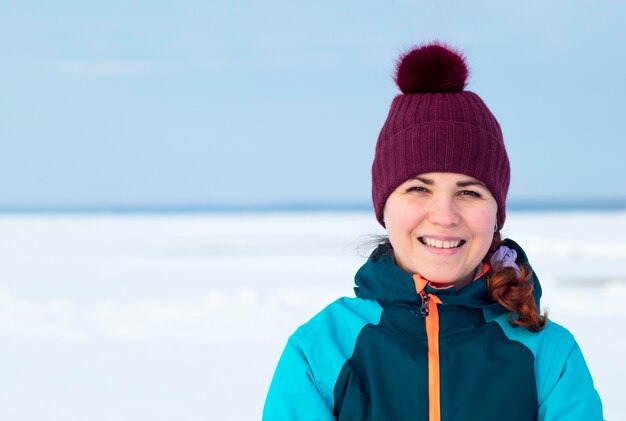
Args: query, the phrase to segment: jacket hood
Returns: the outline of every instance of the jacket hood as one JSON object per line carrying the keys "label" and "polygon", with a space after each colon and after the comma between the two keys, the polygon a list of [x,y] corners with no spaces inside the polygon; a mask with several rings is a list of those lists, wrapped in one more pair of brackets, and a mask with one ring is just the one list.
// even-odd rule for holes
{"label": "jacket hood", "polygon": [[[383,304],[394,304],[414,306],[421,304],[421,298],[416,290],[412,275],[404,271],[395,263],[391,248],[386,245],[380,245],[370,256],[365,264],[360,268],[355,277],[355,292],[357,297],[376,300]],[[441,299],[443,304],[456,305],[478,308],[490,307],[495,309],[501,306],[491,299],[487,286],[487,274],[484,274],[459,290],[453,285],[444,289],[436,288],[428,282],[425,288],[426,292],[435,294]],[[503,244],[517,252],[517,262],[529,263],[526,254],[520,246],[512,240],[504,239]],[[540,308],[541,286],[534,270],[531,281],[534,286],[533,296],[537,304],[537,308]]]}

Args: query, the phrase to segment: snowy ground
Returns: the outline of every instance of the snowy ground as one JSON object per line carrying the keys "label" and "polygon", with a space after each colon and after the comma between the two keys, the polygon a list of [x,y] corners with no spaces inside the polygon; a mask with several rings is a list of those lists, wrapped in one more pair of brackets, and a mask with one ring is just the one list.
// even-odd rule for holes
{"label": "snowy ground", "polygon": [[[35,420],[259,420],[265,394],[277,359],[289,334],[329,302],[342,295],[352,295],[353,275],[364,259],[356,249],[379,230],[370,214],[266,214],[262,215],[76,216],[0,216],[0,419],[8,421]],[[544,286],[543,305],[549,308],[552,319],[568,327],[577,336],[604,402],[606,419],[626,419],[626,403],[621,392],[626,370],[626,213],[511,213],[504,233],[519,242],[526,250]]]}

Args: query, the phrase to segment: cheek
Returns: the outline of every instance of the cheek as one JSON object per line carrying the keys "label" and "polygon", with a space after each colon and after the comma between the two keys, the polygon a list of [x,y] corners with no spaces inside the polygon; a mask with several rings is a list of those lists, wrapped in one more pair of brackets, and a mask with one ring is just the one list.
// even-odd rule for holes
{"label": "cheek", "polygon": [[419,212],[412,210],[410,206],[392,206],[387,207],[384,215],[386,228],[390,237],[410,233],[418,224],[420,220]]}
{"label": "cheek", "polygon": [[476,239],[481,241],[490,244],[493,238],[496,221],[496,209],[488,209],[476,215],[472,220],[473,233]]}

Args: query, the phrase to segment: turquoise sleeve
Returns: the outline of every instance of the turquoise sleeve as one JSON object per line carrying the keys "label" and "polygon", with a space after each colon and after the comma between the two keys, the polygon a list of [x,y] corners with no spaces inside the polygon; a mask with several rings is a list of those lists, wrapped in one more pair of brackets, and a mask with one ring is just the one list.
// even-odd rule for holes
{"label": "turquoise sleeve", "polygon": [[557,382],[540,405],[539,410],[539,421],[603,421],[601,400],[594,387],[592,378],[578,344],[574,341]]}
{"label": "turquoise sleeve", "polygon": [[332,410],[324,400],[315,382],[311,368],[299,341],[293,335],[289,340],[276,369],[266,400],[262,420],[267,421],[276,421],[289,420],[293,421],[306,420],[335,420]]}

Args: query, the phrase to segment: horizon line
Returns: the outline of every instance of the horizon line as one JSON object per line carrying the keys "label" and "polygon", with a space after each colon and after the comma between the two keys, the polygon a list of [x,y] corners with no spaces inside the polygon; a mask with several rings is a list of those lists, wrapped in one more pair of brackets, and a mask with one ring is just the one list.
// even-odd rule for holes
{"label": "horizon line", "polygon": [[[230,213],[315,212],[356,212],[365,211],[373,212],[372,203],[341,203],[325,202],[313,203],[291,202],[275,203],[228,204],[189,203],[185,204],[111,204],[75,205],[0,205],[0,214],[26,213],[31,214],[55,214],[72,213],[86,214],[97,213],[120,214],[147,214],[164,213],[168,214],[213,213]],[[531,200],[512,200],[507,203],[507,210],[523,212],[544,211],[615,211],[626,210],[626,199],[600,199],[591,201],[541,200],[535,199]]]}

